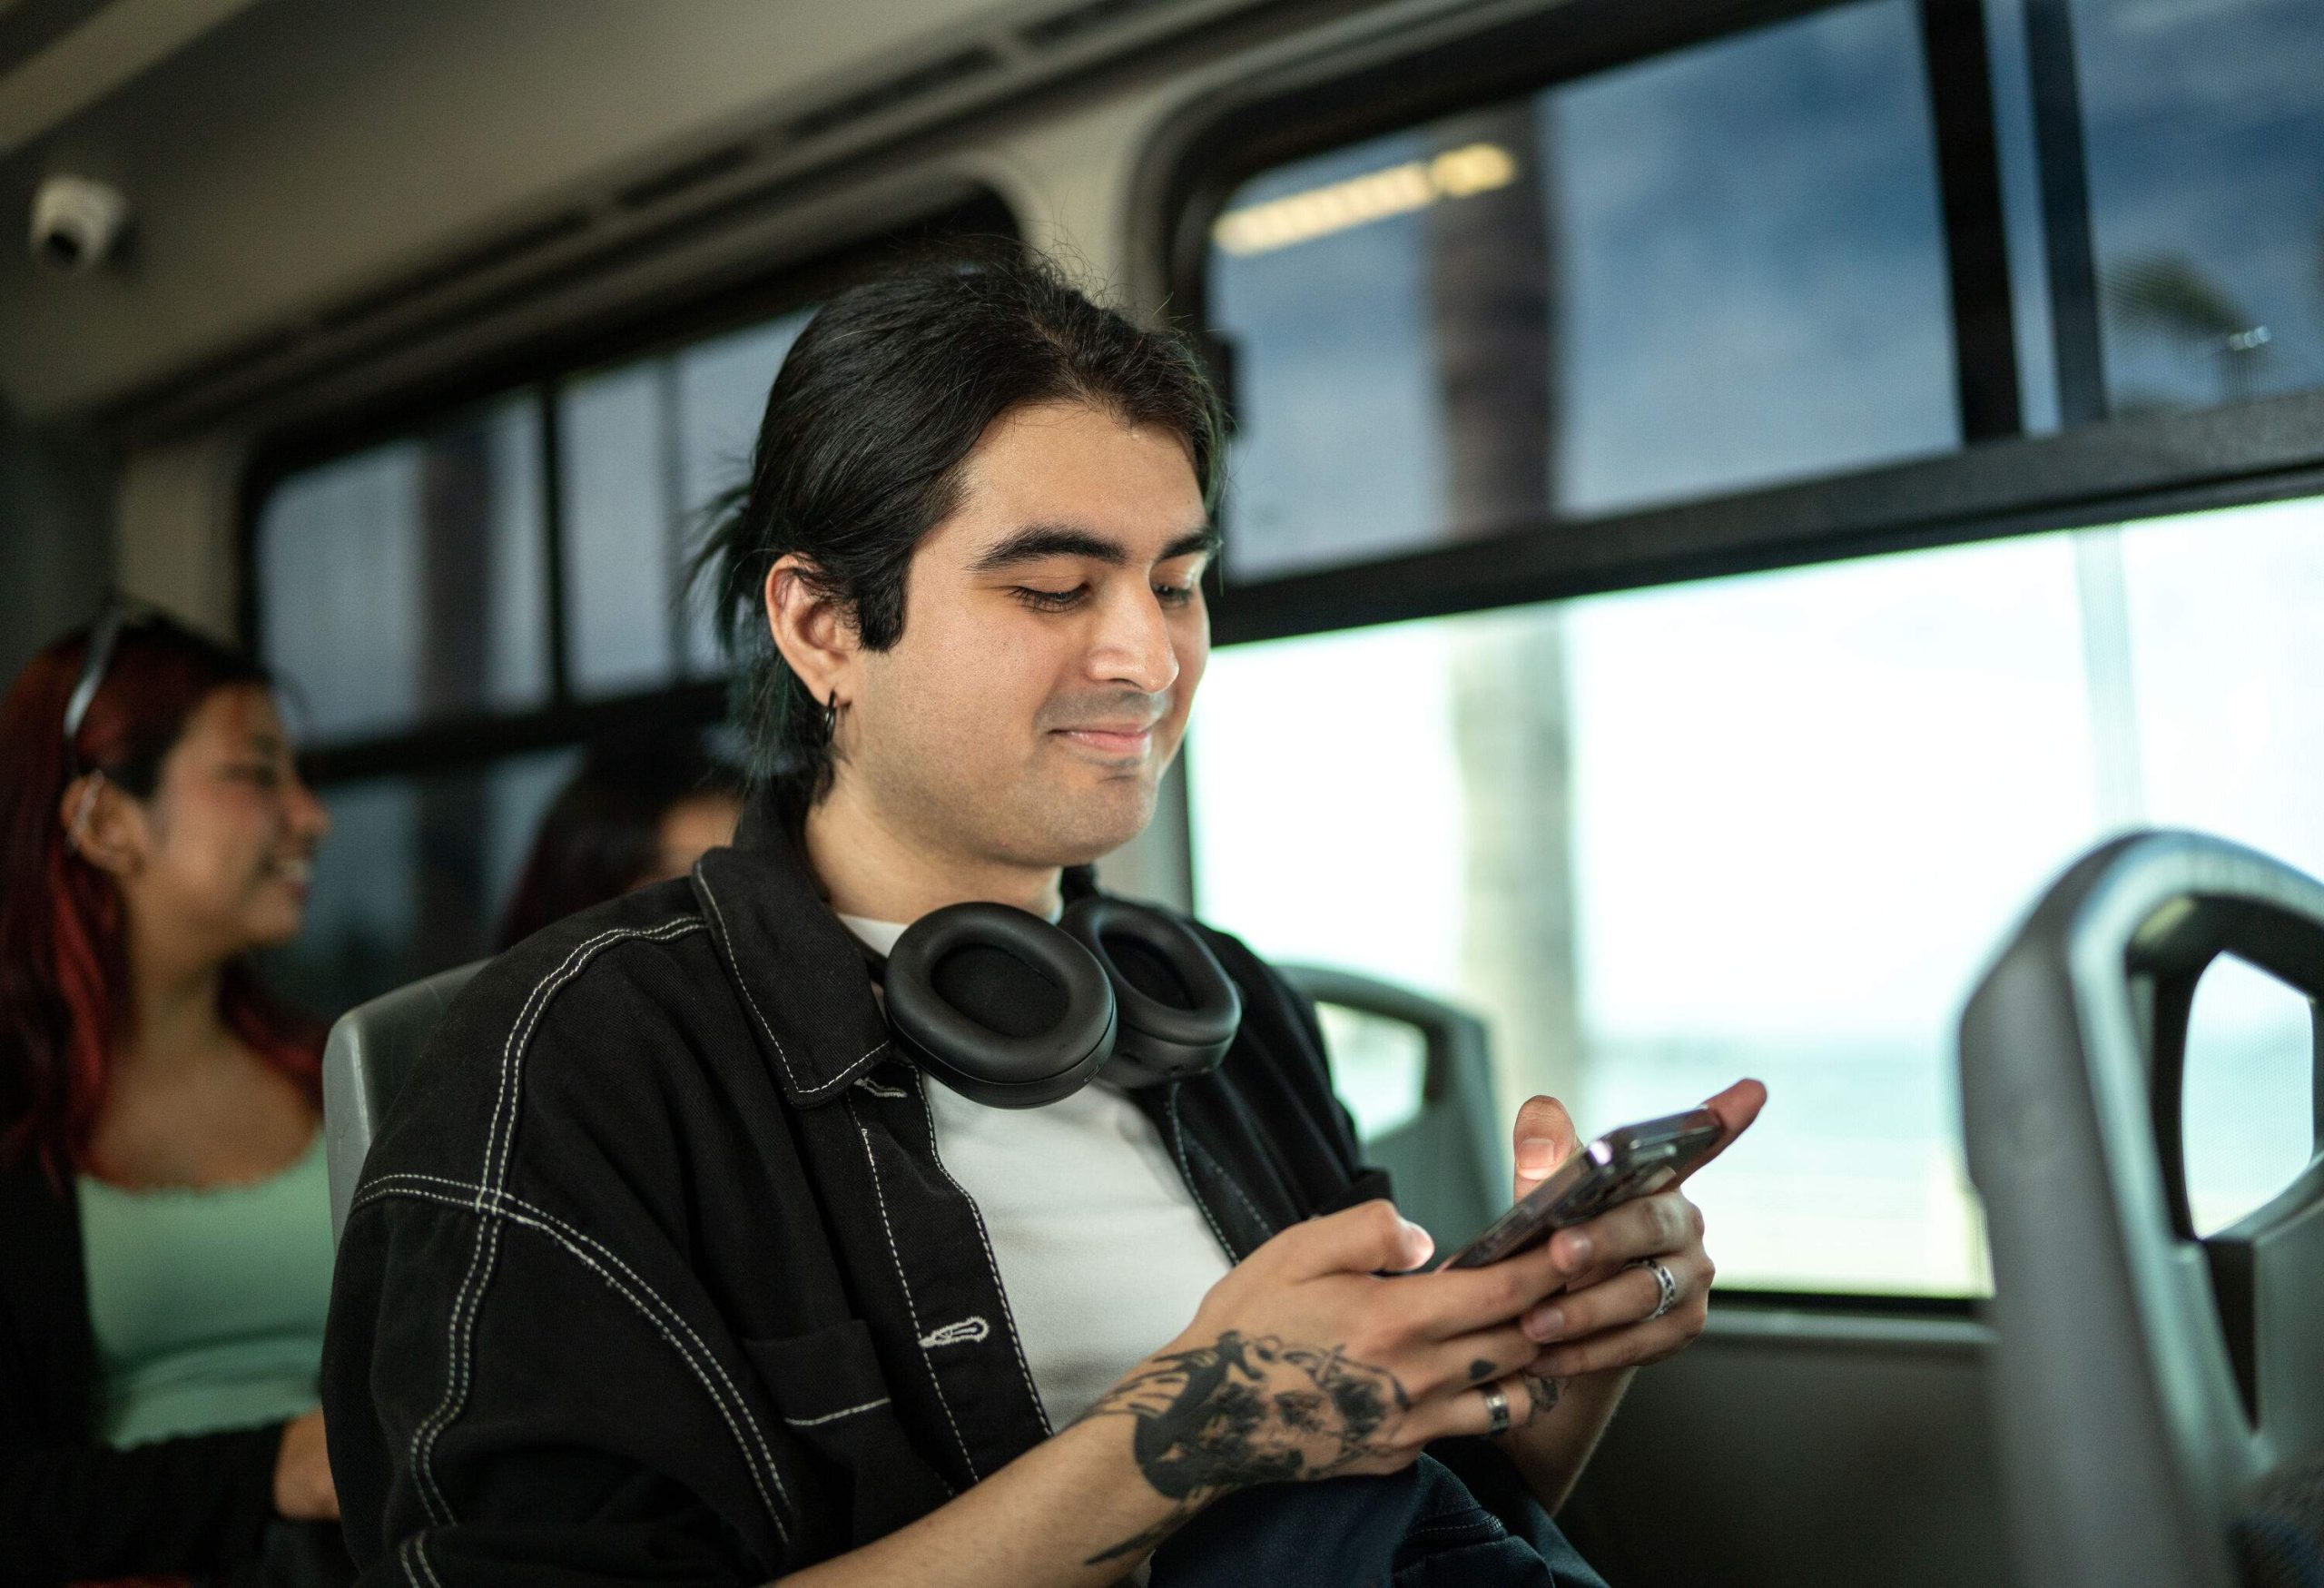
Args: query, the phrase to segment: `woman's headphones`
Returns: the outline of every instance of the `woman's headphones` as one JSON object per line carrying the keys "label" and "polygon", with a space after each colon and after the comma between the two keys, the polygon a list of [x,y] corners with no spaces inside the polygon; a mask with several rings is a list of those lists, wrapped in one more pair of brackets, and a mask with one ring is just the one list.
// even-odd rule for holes
{"label": "woman's headphones", "polygon": [[1189,927],[1157,909],[1094,893],[1068,904],[1057,925],[1016,907],[977,901],[932,911],[907,928],[883,962],[866,950],[883,988],[892,1038],[905,1054],[962,1095],[988,1106],[1032,1109],[1068,1096],[1099,1074],[1124,1087],[1147,1087],[1200,1076],[1217,1066],[1238,1031],[1240,994],[1214,955]]}

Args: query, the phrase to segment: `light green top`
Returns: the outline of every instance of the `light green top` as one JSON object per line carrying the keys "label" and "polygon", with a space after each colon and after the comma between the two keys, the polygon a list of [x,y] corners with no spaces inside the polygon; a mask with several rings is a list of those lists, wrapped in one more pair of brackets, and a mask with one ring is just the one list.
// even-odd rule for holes
{"label": "light green top", "polygon": [[290,1167],[259,1182],[197,1189],[123,1189],[82,1175],[77,1183],[89,1299],[100,1376],[100,1432],[115,1447],[289,1419],[315,1406],[332,1258],[323,1132],[319,1129],[307,1150]]}

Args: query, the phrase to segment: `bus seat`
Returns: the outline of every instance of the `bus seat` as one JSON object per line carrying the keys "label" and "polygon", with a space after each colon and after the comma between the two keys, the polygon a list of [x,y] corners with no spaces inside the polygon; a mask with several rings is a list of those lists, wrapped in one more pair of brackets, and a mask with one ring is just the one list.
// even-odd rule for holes
{"label": "bus seat", "polygon": [[438,972],[358,1005],[341,1016],[330,1028],[323,1055],[321,1071],[332,1237],[337,1244],[377,1124],[418,1060],[435,1024],[465,983],[486,962],[478,961]]}
{"label": "bus seat", "polygon": [[[1984,1200],[1995,1278],[1993,1394],[2018,1562],[2026,1581],[2060,1588],[2159,1582],[2195,1588],[2324,1583],[2324,1150],[2271,1202],[2203,1240],[2192,1229],[2181,1123],[2188,1025],[2197,981],[2215,957],[2230,952],[2316,1001],[2324,998],[2324,884],[2260,853],[2202,834],[2157,831],[2113,840],[2077,862],[2042,898],[1969,1000],[1961,1025],[1961,1080],[1971,1177]],[[2314,1139],[2324,1148],[2324,1084],[2318,1085]],[[2318,1026],[2317,1065],[2324,1070],[2324,1023]]]}
{"label": "bus seat", "polygon": [[1512,1177],[1495,1111],[1486,1031],[1479,1019],[1449,1003],[1393,983],[1338,969],[1287,963],[1277,967],[1299,991],[1313,1001],[1411,1026],[1423,1036],[1424,1056],[1418,1116],[1364,1145],[1368,1161],[1390,1172],[1401,1212],[1427,1229],[1443,1252],[1477,1233],[1507,1206]]}

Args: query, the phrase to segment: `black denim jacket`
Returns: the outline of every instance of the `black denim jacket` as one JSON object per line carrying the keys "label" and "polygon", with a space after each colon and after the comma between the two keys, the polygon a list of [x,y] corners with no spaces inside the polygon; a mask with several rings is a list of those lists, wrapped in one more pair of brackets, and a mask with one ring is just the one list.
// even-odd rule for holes
{"label": "black denim jacket", "polygon": [[[322,1381],[330,1444],[350,1541],[366,1581],[431,1588],[521,1583],[755,1583],[872,1542],[942,1504],[1049,1435],[979,1212],[936,1158],[923,1076],[891,1053],[862,956],[765,809],[754,805],[735,846],[706,854],[691,877],[635,893],[532,937],[478,973],[451,1010],[373,1147],[339,1254]],[[1362,1169],[1349,1117],[1333,1095],[1314,1011],[1238,941],[1202,929],[1245,999],[1241,1031],[1222,1067],[1201,1080],[1132,1094],[1155,1123],[1222,1246],[1237,1260],[1286,1224],[1386,1192],[1385,1177]]]}

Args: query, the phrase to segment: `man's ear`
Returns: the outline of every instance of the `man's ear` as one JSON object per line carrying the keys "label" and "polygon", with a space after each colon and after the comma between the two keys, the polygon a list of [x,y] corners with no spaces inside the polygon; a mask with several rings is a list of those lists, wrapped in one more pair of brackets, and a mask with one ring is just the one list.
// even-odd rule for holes
{"label": "man's ear", "polygon": [[763,605],[775,646],[793,673],[820,705],[836,694],[842,706],[852,702],[860,648],[855,629],[837,601],[814,588],[814,564],[795,552],[780,557],[770,570],[763,589]]}
{"label": "man's ear", "polygon": [[59,800],[58,817],[67,842],[83,858],[118,881],[136,873],[144,857],[143,814],[133,800],[100,772],[90,772],[71,781]]}

